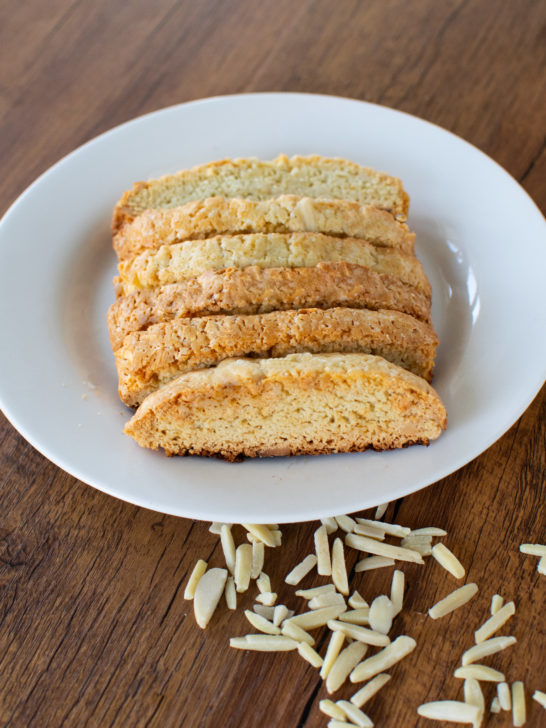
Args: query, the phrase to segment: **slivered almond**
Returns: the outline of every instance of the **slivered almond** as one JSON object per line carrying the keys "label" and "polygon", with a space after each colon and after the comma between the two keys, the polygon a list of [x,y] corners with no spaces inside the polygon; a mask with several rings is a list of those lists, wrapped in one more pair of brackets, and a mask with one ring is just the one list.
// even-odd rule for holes
{"label": "slivered almond", "polygon": [[235,583],[232,576],[228,576],[225,586],[225,598],[227,607],[231,610],[235,610],[237,606],[237,595],[235,587]]}
{"label": "slivered almond", "polygon": [[513,601],[507,603],[494,615],[487,620],[474,634],[476,643],[480,643],[486,640],[507,622],[515,612],[515,605]]}
{"label": "slivered almond", "polygon": [[440,528],[434,527],[424,527],[417,529],[411,530],[409,536],[423,536],[442,537],[447,535],[446,531]]}
{"label": "slivered almond", "polygon": [[353,725],[357,726],[360,728],[373,728],[373,723],[367,715],[363,713],[360,709],[350,702],[345,700],[338,700],[336,703],[344,712]]}
{"label": "slivered almond", "polygon": [[388,682],[391,678],[390,674],[382,673],[377,675],[367,683],[350,698],[350,702],[360,708]]}
{"label": "slivered almond", "polygon": [[361,535],[367,536],[375,539],[383,541],[385,538],[385,532],[377,526],[373,526],[362,524],[356,524],[354,529],[354,533]]}
{"label": "slivered almond", "polygon": [[306,642],[300,642],[298,646],[298,651],[301,657],[302,657],[314,667],[319,668],[323,665],[323,660],[321,656]]}
{"label": "slivered almond", "polygon": [[385,646],[389,644],[390,640],[388,636],[365,627],[344,622],[338,621],[332,619],[327,622],[329,628],[333,631],[341,631],[348,637],[370,645],[379,646]]}
{"label": "slivered almond", "polygon": [[234,573],[236,553],[235,546],[230,526],[227,524],[222,524],[220,532],[221,542],[222,547],[227,568],[233,576]]}
{"label": "slivered almond", "polygon": [[395,562],[394,559],[381,556],[373,556],[360,560],[355,566],[355,572],[359,572],[371,570],[385,567],[394,566]]}
{"label": "slivered almond", "polygon": [[349,674],[365,655],[367,651],[367,645],[357,641],[355,641],[340,652],[330,670],[326,679],[326,691],[330,694],[338,690],[346,680]]}
{"label": "slivered almond", "polygon": [[274,607],[274,609],[272,621],[275,626],[280,626],[284,619],[288,618],[293,615],[293,612],[287,608],[283,603]]}
{"label": "slivered almond", "polygon": [[480,681],[499,682],[503,682],[505,678],[503,673],[485,665],[476,664],[472,664],[464,667],[457,668],[454,673],[454,677],[461,679],[468,679],[472,678]]}
{"label": "slivered almond", "polygon": [[420,705],[417,709],[418,714],[423,717],[440,721],[455,722],[473,724],[479,719],[480,712],[478,707],[464,702],[448,700],[443,701],[434,701]]}
{"label": "slivered almond", "polygon": [[230,638],[230,646],[237,649],[273,652],[274,651],[290,651],[298,648],[298,642],[283,635],[264,635],[249,634],[242,637]]}
{"label": "slivered almond", "polygon": [[329,620],[334,619],[346,609],[342,606],[332,606],[305,612],[290,618],[287,622],[290,622],[308,630],[317,628],[326,624]]}
{"label": "slivered almond", "polygon": [[389,505],[389,502],[385,502],[387,503],[380,504],[377,508],[374,515],[374,519],[377,520],[381,519],[385,513]]}
{"label": "slivered almond", "polygon": [[499,682],[497,685],[497,694],[500,708],[507,711],[511,710],[511,692],[508,683],[504,682]]}
{"label": "slivered almond", "polygon": [[343,710],[332,701],[328,699],[324,699],[319,702],[319,709],[326,715],[343,723],[345,722],[345,714]]}
{"label": "slivered almond", "polygon": [[340,632],[333,632],[331,635],[320,673],[320,675],[323,680],[327,678],[332,666],[335,662],[343,646],[345,639],[344,633]]}
{"label": "slivered almond", "polygon": [[465,666],[492,654],[499,652],[516,643],[516,638],[512,636],[502,636],[483,641],[468,649],[462,656],[462,665]]}
{"label": "slivered almond", "polygon": [[335,538],[332,548],[332,559],[331,563],[332,569],[332,579],[336,588],[341,594],[348,595],[349,591],[343,541],[339,538]]}
{"label": "slivered almond", "polygon": [[361,524],[379,527],[386,534],[402,538],[408,536],[412,532],[410,528],[401,526],[397,524],[388,523],[383,521],[378,521],[357,517],[356,521]]}
{"label": "slivered almond", "polygon": [[277,544],[277,539],[273,536],[272,532],[266,525],[254,524],[243,523],[242,526],[250,533],[256,538],[261,541],[266,545],[270,547],[275,547]]}
{"label": "slivered almond", "polygon": [[282,634],[295,640],[298,642],[305,642],[312,646],[315,644],[315,640],[311,635],[296,624],[292,624],[286,619],[282,625],[281,630]]}
{"label": "slivered almond", "polygon": [[234,577],[237,593],[243,593],[248,589],[251,575],[252,557],[252,546],[249,544],[241,544],[236,548],[235,570]]}
{"label": "slivered almond", "polygon": [[525,724],[526,720],[526,705],[525,700],[524,685],[522,681],[517,681],[512,684],[512,720],[514,728],[519,728]]}
{"label": "slivered almond", "polygon": [[250,575],[252,579],[257,579],[262,571],[264,563],[264,556],[265,548],[263,542],[256,540],[252,544],[252,554],[251,573]]}
{"label": "slivered almond", "polygon": [[364,599],[356,589],[348,600],[348,604],[354,610],[369,607],[368,603]]}
{"label": "slivered almond", "polygon": [[365,660],[354,668],[350,676],[351,683],[360,682],[368,680],[377,674],[386,670],[398,662],[413,651],[416,645],[415,640],[408,636],[402,635],[397,638],[378,653]]}
{"label": "slivered almond", "polygon": [[275,604],[277,597],[277,593],[273,592],[262,592],[256,597],[256,601],[257,601],[266,606],[272,606]]}
{"label": "slivered almond", "polygon": [[503,597],[497,594],[494,594],[491,601],[491,605],[490,612],[491,610],[491,615],[495,615],[502,607],[504,602]]}
{"label": "slivered almond", "polygon": [[437,619],[443,617],[467,603],[478,591],[478,586],[474,583],[469,583],[452,592],[429,609],[429,616],[433,619]]}
{"label": "slivered almond", "polygon": [[339,615],[338,620],[352,624],[361,625],[365,625],[369,624],[369,614],[370,608],[368,607],[358,609],[350,610]]}
{"label": "slivered almond", "polygon": [[377,555],[383,556],[389,558],[417,563],[423,563],[421,555],[415,551],[398,546],[387,544],[365,536],[361,536],[354,534],[348,534],[345,539],[346,544],[358,550]]}
{"label": "slivered almond", "polygon": [[339,527],[347,533],[351,533],[354,529],[357,524],[354,519],[347,515],[342,515],[334,517]]}
{"label": "slivered almond", "polygon": [[317,564],[317,556],[314,554],[310,554],[293,568],[285,578],[285,582],[290,585],[297,585]]}
{"label": "slivered almond", "polygon": [[465,570],[463,566],[454,554],[442,543],[437,543],[432,549],[432,555],[440,564],[445,569],[456,578],[459,579],[463,578],[465,574]]}
{"label": "slivered almond", "polygon": [[387,635],[391,627],[394,614],[393,604],[387,595],[380,595],[373,600],[370,606],[369,613],[369,623],[372,630]]}
{"label": "slivered almond", "polygon": [[281,634],[281,629],[268,620],[256,613],[249,610],[245,610],[245,615],[247,619],[253,627],[263,633],[273,635]]}
{"label": "slivered almond", "polygon": [[184,599],[188,600],[192,600],[194,598],[195,590],[200,579],[206,571],[207,567],[207,562],[201,559],[199,559],[195,565],[190,576],[184,592]]}
{"label": "slivered almond", "polygon": [[391,585],[391,600],[393,607],[393,616],[395,616],[401,612],[403,605],[403,601],[405,581],[405,577],[403,572],[399,570],[394,570]]}
{"label": "slivered almond", "polygon": [[315,530],[314,537],[315,547],[317,559],[317,571],[319,575],[331,575],[331,562],[327,531],[325,526],[322,526]]}
{"label": "slivered almond", "polygon": [[335,588],[333,584],[328,584],[321,586],[312,588],[305,590],[298,590],[295,592],[296,596],[302,597],[305,599],[309,600],[319,595],[331,592],[335,592]]}
{"label": "slivered almond", "polygon": [[464,694],[465,702],[471,705],[475,705],[479,710],[479,714],[478,719],[473,723],[474,728],[480,728],[485,710],[485,703],[484,696],[479,683],[476,679],[470,678],[464,680]]}
{"label": "slivered almond", "polygon": [[214,612],[223,593],[228,574],[227,569],[217,568],[212,568],[206,572],[200,579],[195,590],[194,597],[194,611],[197,624],[204,629],[209,622]]}
{"label": "slivered almond", "polygon": [[327,593],[319,595],[311,599],[308,603],[309,608],[313,610],[325,607],[334,606],[343,606],[346,610],[346,604],[342,595],[336,592],[327,592]]}
{"label": "slivered almond", "polygon": [[338,525],[334,517],[329,517],[327,518],[321,519],[321,522],[325,527],[329,535],[337,531],[338,529]]}

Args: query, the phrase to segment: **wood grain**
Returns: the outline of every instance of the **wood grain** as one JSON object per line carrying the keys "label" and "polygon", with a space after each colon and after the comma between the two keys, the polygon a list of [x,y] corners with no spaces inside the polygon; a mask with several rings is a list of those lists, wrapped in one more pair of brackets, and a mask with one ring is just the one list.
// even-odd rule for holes
{"label": "wood grain", "polygon": [[[53,0],[47,3],[7,1],[0,5],[0,152],[4,173],[0,179],[0,212],[40,173],[85,140],[133,116],[174,103],[215,94],[269,90],[304,91],[345,95],[395,107],[442,125],[483,149],[515,176],[542,207],[546,202],[546,155],[544,145],[546,72],[545,5],[531,0],[510,3],[499,0],[416,0],[411,6],[401,0],[303,0],[161,1]],[[2,417],[0,427],[0,726],[200,726],[314,728],[328,723],[318,710],[318,700],[326,695],[315,670],[295,654],[265,655],[230,651],[226,638],[248,631],[243,613],[220,610],[205,633],[196,627],[182,588],[198,557],[222,564],[221,548],[205,524],[160,515],[114,500],[76,481],[36,453]],[[434,562],[404,567],[407,578],[406,609],[397,621],[395,632],[414,635],[419,648],[392,671],[393,681],[366,707],[377,726],[409,727],[433,725],[417,717],[415,707],[424,700],[462,697],[461,685],[451,675],[476,626],[485,618],[493,592],[515,600],[518,608],[510,630],[519,640],[511,652],[489,660],[512,680],[523,679],[528,690],[545,689],[544,630],[545,577],[538,577],[535,559],[518,554],[519,542],[544,540],[546,531],[545,454],[545,400],[544,389],[517,423],[483,455],[440,483],[391,505],[386,516],[411,526],[440,525],[450,533],[445,542],[462,560],[481,592],[465,609],[435,623],[425,615],[429,606],[458,584]],[[266,568],[281,599],[296,606],[292,590],[281,581],[297,560],[312,549],[313,524],[283,526],[284,548],[269,553]],[[352,575],[351,583],[369,598],[387,589],[391,570]],[[546,725],[543,709],[528,699],[528,726]],[[485,725],[511,726],[509,715],[490,716]],[[252,604],[251,591],[241,599],[241,607]],[[336,697],[348,697],[353,691],[345,686]]]}

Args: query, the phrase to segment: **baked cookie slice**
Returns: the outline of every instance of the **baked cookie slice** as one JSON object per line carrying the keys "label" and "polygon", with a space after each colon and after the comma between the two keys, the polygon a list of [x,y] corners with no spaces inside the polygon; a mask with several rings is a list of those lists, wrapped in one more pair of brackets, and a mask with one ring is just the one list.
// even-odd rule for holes
{"label": "baked cookie slice", "polygon": [[400,311],[427,323],[431,322],[430,297],[391,275],[380,273],[361,265],[343,262],[330,262],[304,268],[263,268],[252,266],[241,269],[233,268],[207,271],[196,277],[150,289],[139,290],[117,299],[108,310],[108,324],[111,344],[114,351],[121,346],[125,337],[132,332],[145,330],[154,324],[181,318],[219,314],[254,314],[282,310],[309,308],[327,309],[337,307],[377,309]]}
{"label": "baked cookie slice", "polygon": [[131,190],[126,191],[114,209],[112,228],[113,235],[124,225],[148,209],[179,207],[188,202],[217,196],[263,200],[287,194],[317,198],[337,198],[365,204],[370,204],[390,212],[401,221],[407,218],[409,199],[399,179],[344,159],[314,156],[292,156],[281,155],[272,161],[261,161],[255,158],[216,161],[145,182],[137,182]]}
{"label": "baked cookie slice", "polygon": [[246,268],[252,266],[263,268],[287,268],[313,267],[322,262],[347,262],[367,267],[377,272],[390,275],[430,297],[430,284],[421,264],[414,255],[406,254],[394,249],[376,246],[361,239],[335,237],[319,233],[300,233],[285,234],[277,233],[221,236],[163,246],[155,252],[145,252],[119,263],[119,278],[115,282],[119,295],[126,295],[135,291],[178,282],[199,276],[207,271],[217,271],[229,268]]}
{"label": "baked cookie slice", "polygon": [[216,197],[192,201],[180,207],[146,210],[122,227],[114,237],[113,246],[120,260],[125,260],[143,252],[157,250],[163,245],[169,245],[187,240],[201,239],[218,235],[259,233],[321,232],[332,236],[360,238],[378,245],[395,248],[407,253],[413,253],[415,234],[410,232],[406,224],[395,219],[390,213],[375,207],[345,200],[304,197],[293,195],[285,195],[274,199],[262,200]]}
{"label": "baked cookie slice", "polygon": [[270,359],[238,359],[225,361],[216,367],[184,374],[148,397],[125,427],[125,431],[141,446],[154,449],[163,448],[168,455],[213,455],[232,461],[244,456],[253,457],[362,451],[371,448],[382,450],[417,444],[427,444],[438,437],[446,425],[446,412],[436,392],[425,380],[379,357],[362,354],[313,354],[305,353]]}
{"label": "baked cookie slice", "polygon": [[255,315],[209,316],[186,319],[181,318],[151,326],[146,330],[129,334],[115,353],[121,399],[130,406],[137,406],[149,394],[186,371],[213,366],[228,358],[251,356],[263,358],[284,356],[290,353],[356,352],[376,354],[429,380],[432,376],[435,354],[438,340],[431,326],[406,314],[391,311],[342,308],[323,309],[308,309],[281,311]]}

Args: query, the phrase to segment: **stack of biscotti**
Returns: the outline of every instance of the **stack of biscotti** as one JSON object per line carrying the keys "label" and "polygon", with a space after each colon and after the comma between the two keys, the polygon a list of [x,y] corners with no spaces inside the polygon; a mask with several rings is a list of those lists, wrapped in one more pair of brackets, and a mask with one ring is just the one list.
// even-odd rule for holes
{"label": "stack of biscotti", "polygon": [[125,193],[113,212],[113,241],[119,260],[119,276],[114,280],[118,298],[108,312],[108,324],[118,372],[120,398],[138,410],[124,429],[141,445],[174,454],[216,455],[231,460],[244,456],[338,452],[399,447],[436,439],[446,425],[445,409],[430,383],[438,340],[430,322],[430,284],[413,251],[415,237],[405,223],[409,200],[398,179],[341,159],[281,156],[269,163],[253,159],[220,161],[137,185]]}

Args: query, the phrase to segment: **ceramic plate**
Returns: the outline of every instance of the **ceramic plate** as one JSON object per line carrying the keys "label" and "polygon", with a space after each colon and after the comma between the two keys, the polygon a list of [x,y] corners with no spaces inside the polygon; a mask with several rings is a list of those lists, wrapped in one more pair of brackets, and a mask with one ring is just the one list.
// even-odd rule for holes
{"label": "ceramic plate", "polygon": [[[233,522],[289,522],[354,511],[411,493],[456,470],[490,446],[526,409],[543,382],[546,357],[544,274],[546,268],[545,221],[530,198],[502,168],[471,145],[432,124],[397,111],[353,100],[301,94],[258,94],[212,98],[163,109],[120,126],[78,148],[35,181],[12,206],[0,224],[0,300],[4,313],[0,325],[0,405],[11,422],[34,447],[70,474],[111,495],[154,510],[192,518]],[[111,282],[116,266],[109,233],[112,206],[133,182],[220,158],[255,156],[269,160],[281,152],[344,157],[400,177],[411,198],[409,226],[417,232],[417,251],[433,286],[433,319],[440,341],[434,385],[448,408],[448,431],[428,448],[420,446],[394,452],[252,460],[237,464],[202,458],[172,458],[139,448],[121,429],[131,413],[119,402],[114,361],[108,343],[105,314],[114,297]]]}

